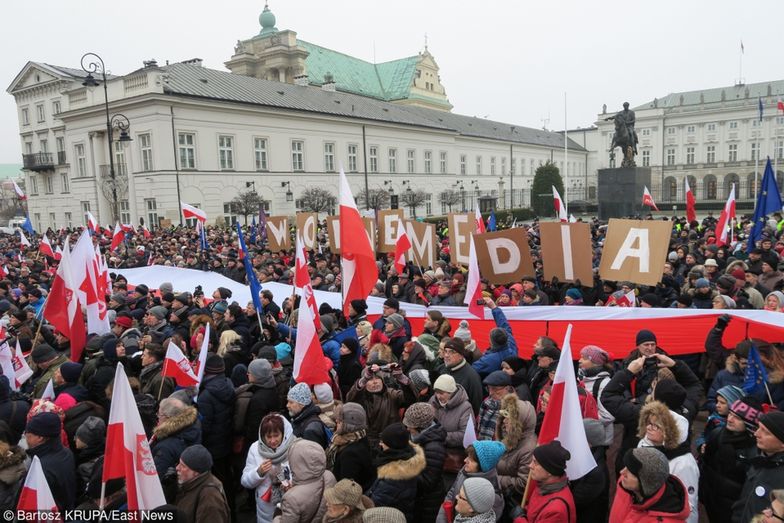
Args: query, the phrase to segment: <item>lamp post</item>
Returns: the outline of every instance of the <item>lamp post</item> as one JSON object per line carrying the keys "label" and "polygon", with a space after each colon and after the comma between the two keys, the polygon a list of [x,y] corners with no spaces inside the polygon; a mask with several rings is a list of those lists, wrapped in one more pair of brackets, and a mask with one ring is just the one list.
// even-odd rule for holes
{"label": "lamp post", "polygon": [[[290,188],[290,181],[283,181],[285,182],[281,182],[281,187],[286,187],[287,189],[286,194],[285,192],[286,201],[288,202],[292,202],[293,200],[293,194]],[[254,186],[254,191],[255,189],[255,184]]]}
{"label": "lamp post", "polygon": [[108,91],[105,64],[100,56],[92,52],[88,52],[82,56],[80,64],[83,70],[88,73],[81,85],[91,89],[97,87],[100,82],[93,77],[93,73],[100,74],[103,84],[105,99],[104,105],[105,109],[109,159],[109,171],[112,189],[112,213],[113,221],[118,221],[118,202],[116,180],[116,174],[114,162],[113,139],[113,129],[116,124],[120,132],[119,142],[128,142],[132,140],[128,132],[130,125],[128,118],[121,114],[110,116],[108,97]]}

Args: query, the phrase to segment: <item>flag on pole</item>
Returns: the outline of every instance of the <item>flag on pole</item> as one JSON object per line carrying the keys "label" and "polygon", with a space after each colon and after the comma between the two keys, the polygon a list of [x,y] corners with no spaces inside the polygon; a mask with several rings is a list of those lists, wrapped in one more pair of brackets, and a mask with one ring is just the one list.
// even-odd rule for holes
{"label": "flag on pole", "polygon": [[650,207],[657,211],[659,211],[653,199],[651,194],[645,185],[643,195],[642,204],[646,206]]}
{"label": "flag on pole", "polygon": [[16,346],[12,360],[16,385],[16,390],[18,390],[34,373],[28,364],[17,338]]}
{"label": "flag on pole", "polygon": [[400,274],[404,271],[406,264],[405,258],[408,251],[411,249],[412,245],[410,240],[406,232],[402,219],[397,220],[397,237],[395,247],[394,262],[397,273]]}
{"label": "flag on pole", "polygon": [[477,438],[475,429],[474,418],[472,414],[469,415],[463,439],[463,444],[464,448],[467,448],[475,442],[477,441]]}
{"label": "flag on pole", "polygon": [[744,45],[741,39],[740,44],[740,46],[742,54],[745,54],[745,50]]}
{"label": "flag on pole", "polygon": [[293,378],[298,384],[303,382],[312,386],[330,381],[322,348],[313,319],[312,312],[305,299],[300,301],[293,368]]}
{"label": "flag on pole", "polygon": [[200,381],[194,372],[190,362],[178,346],[170,341],[168,345],[163,367],[162,376],[173,378],[178,386],[183,387],[198,386]]}
{"label": "flag on pole", "polygon": [[62,259],[62,253],[63,253],[62,249],[59,245],[55,248],[54,255],[54,259],[58,261]]}
{"label": "flag on pole", "polygon": [[240,257],[243,262],[246,274],[246,278],[250,287],[252,300],[257,311],[261,312],[263,309],[260,298],[261,286],[258,280],[250,259],[239,222],[237,222],[236,227],[240,249]]}
{"label": "flag on pole", "polygon": [[21,246],[26,247],[31,247],[31,243],[25,235],[21,228],[19,231],[20,237],[20,242]]}
{"label": "flag on pole", "polygon": [[250,243],[255,245],[257,242],[257,229],[256,220],[255,216],[253,216],[250,228],[250,237],[249,239]]}
{"label": "flag on pole", "polygon": [[259,204],[259,234],[261,242],[265,243],[267,239],[266,225],[267,217],[263,204]]}
{"label": "flag on pole", "polygon": [[89,231],[94,232],[98,230],[99,226],[98,222],[95,218],[91,213],[92,212],[87,211],[86,215],[87,219],[87,227]]}
{"label": "flag on pole", "polygon": [[45,232],[39,243],[39,252],[43,255],[48,256],[54,258],[54,252],[52,248],[51,244]]}
{"label": "flag on pole", "polygon": [[[141,510],[149,510],[167,504],[135,400],[122,364],[118,362],[115,374],[106,440],[105,457],[102,479],[103,484],[112,479],[123,478],[126,484],[128,509],[132,511]],[[103,498],[99,505],[103,506]]]}
{"label": "flag on pole", "polygon": [[24,201],[28,198],[26,196],[25,194],[16,182],[15,180],[12,180],[14,190],[19,200]]}
{"label": "flag on pole", "polygon": [[481,215],[469,237],[469,255],[468,274],[464,299],[464,304],[468,305],[469,313],[480,319],[484,319],[484,303],[481,290],[481,277],[478,264],[478,260],[473,235],[479,233],[481,220]]}
{"label": "flag on pole", "polygon": [[112,237],[112,241],[110,247],[110,251],[115,251],[122,243],[125,237],[125,233],[124,233],[123,229],[118,222],[115,227]]}
{"label": "flag on pole", "polygon": [[207,217],[206,212],[196,207],[181,201],[181,208],[184,219],[190,219],[194,218],[199,221],[203,223],[207,221]]}
{"label": "flag on pole", "polygon": [[567,209],[556,187],[553,184],[552,188],[554,201],[554,206],[556,211],[556,215],[562,223],[567,223],[568,221]]}
{"label": "flag on pole", "polygon": [[150,239],[151,237],[151,233],[149,229],[144,225],[141,225],[142,229],[143,235],[145,239]]}
{"label": "flag on pole", "polygon": [[54,401],[56,395],[54,389],[53,379],[50,378],[42,394],[40,399],[44,401]]}
{"label": "flag on pole", "polygon": [[758,195],[753,218],[752,226],[747,245],[747,252],[751,252],[756,246],[756,241],[758,241],[766,224],[766,216],[772,213],[781,211],[783,206],[772,165],[770,158],[768,157],[759,194]]}
{"label": "flag on pole", "polygon": [[311,281],[307,268],[307,254],[301,234],[297,231],[295,243],[295,268],[294,287],[302,290],[302,298],[307,304],[311,310],[316,330],[317,332],[321,327],[320,316]]}
{"label": "flag on pole", "polygon": [[694,194],[691,189],[689,184],[688,177],[684,178],[685,186],[686,207],[687,215],[687,221],[691,223],[697,220],[696,213],[696,200]]}
{"label": "flag on pole", "polygon": [[22,511],[26,513],[26,519],[37,521],[45,521],[36,517],[40,513],[45,513],[52,516],[50,520],[57,521],[62,519],[58,516],[56,517],[50,513],[58,511],[53,495],[47,481],[38,456],[34,456],[21,491],[17,507],[17,511]]}
{"label": "flag on pole", "polygon": [[[0,369],[2,369],[2,375],[6,376],[12,390],[18,391],[20,387],[33,373],[20,351],[21,358],[10,346],[6,338],[0,345]],[[2,338],[7,337],[4,329],[2,332]],[[17,340],[17,348],[19,346]]]}
{"label": "flag on pole", "polygon": [[31,221],[28,215],[25,220],[20,227],[31,235],[35,234],[35,232]]}
{"label": "flag on pole", "polygon": [[732,220],[736,218],[735,209],[735,185],[733,182],[730,193],[716,225],[716,246],[729,245],[731,242]]}
{"label": "flag on pole", "polygon": [[763,98],[759,97],[758,107],[759,111],[759,121],[762,122],[763,118],[763,104],[762,99]]}
{"label": "flag on pole", "polygon": [[341,167],[339,182],[339,225],[341,244],[341,260],[343,279],[342,292],[344,313],[348,317],[350,302],[355,299],[366,300],[378,278],[378,269],[375,262],[375,256],[367,235],[358,233],[364,230],[364,223],[357,208],[356,203],[344,172]]}
{"label": "flag on pole", "polygon": [[497,225],[496,216],[493,208],[491,212],[489,217],[487,221],[487,231],[492,232],[496,231]]}
{"label": "flag on pole", "polygon": [[573,481],[580,478],[597,466],[590,449],[585,432],[579,401],[576,378],[574,373],[573,360],[570,344],[572,325],[569,323],[562,347],[562,356],[559,360],[553,381],[548,407],[544,417],[539,435],[538,444],[543,445],[557,439],[565,449],[569,451],[571,457],[567,462],[566,472],[569,479]]}
{"label": "flag on pole", "polygon": [[478,202],[475,208],[475,213],[476,233],[486,233],[486,227],[480,212]]}
{"label": "flag on pole", "polygon": [[210,333],[210,325],[208,322],[205,326],[205,330],[204,335],[197,360],[193,363],[194,367],[194,372],[197,378],[197,383],[200,384],[203,377],[208,353]]}
{"label": "flag on pole", "polygon": [[70,250],[66,242],[63,251],[63,256],[55,276],[43,313],[43,317],[70,340],[71,361],[79,362],[86,342],[86,329],[77,293],[77,287],[72,277],[73,272],[71,267]]}

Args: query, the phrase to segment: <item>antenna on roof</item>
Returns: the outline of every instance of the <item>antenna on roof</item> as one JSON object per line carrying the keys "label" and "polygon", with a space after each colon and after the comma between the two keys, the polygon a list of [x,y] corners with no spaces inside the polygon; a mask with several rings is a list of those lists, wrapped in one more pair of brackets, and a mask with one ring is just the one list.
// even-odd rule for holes
{"label": "antenna on roof", "polygon": [[428,37],[426,32],[424,35],[424,50],[427,51],[428,49]]}

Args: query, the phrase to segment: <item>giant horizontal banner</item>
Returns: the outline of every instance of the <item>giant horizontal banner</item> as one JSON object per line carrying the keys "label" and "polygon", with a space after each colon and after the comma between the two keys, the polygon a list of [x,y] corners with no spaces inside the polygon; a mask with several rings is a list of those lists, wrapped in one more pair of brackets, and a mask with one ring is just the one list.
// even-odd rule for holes
{"label": "giant horizontal banner", "polygon": [[[634,348],[636,333],[642,329],[650,329],[657,335],[658,345],[673,355],[702,352],[707,335],[719,315],[726,313],[734,317],[724,334],[723,345],[730,347],[748,336],[773,341],[784,340],[784,314],[759,310],[712,310],[657,308],[530,306],[526,307],[507,307],[503,309],[510,323],[522,357],[531,357],[533,344],[539,336],[548,335],[560,343],[569,323],[573,324],[572,338],[573,358],[577,358],[580,349],[587,344],[598,345],[606,350],[615,358],[623,358]],[[155,290],[164,282],[171,282],[175,291],[193,291],[196,285],[202,285],[205,295],[209,296],[218,286],[232,289],[232,300],[244,305],[251,300],[249,288],[217,273],[165,266],[154,265],[115,271],[126,277],[130,285],[145,284]],[[401,302],[401,307],[411,323],[415,335],[423,331],[422,324],[426,312],[431,309],[439,310],[452,322],[454,331],[460,319],[467,319],[473,337],[481,348],[489,345],[489,331],[496,326],[489,310],[485,309],[485,320],[479,320],[470,314],[467,307],[427,307]],[[292,292],[292,286],[275,283],[266,283],[261,287],[271,291],[278,305]],[[315,290],[314,294],[319,305],[325,302],[334,308],[341,309],[341,294]],[[384,298],[368,297],[368,315],[373,316],[381,315]]]}

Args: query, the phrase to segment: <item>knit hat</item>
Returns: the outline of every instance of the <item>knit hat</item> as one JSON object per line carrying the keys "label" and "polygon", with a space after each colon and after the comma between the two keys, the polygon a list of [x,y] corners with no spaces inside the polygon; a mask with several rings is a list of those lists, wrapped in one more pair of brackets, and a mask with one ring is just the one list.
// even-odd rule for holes
{"label": "knit hat", "polygon": [[355,299],[350,302],[351,307],[357,312],[357,314],[361,316],[365,314],[367,310],[367,304],[365,300],[361,299]]}
{"label": "knit hat", "polygon": [[362,515],[362,519],[363,523],[406,523],[406,517],[400,510],[390,507],[376,507],[365,510]]}
{"label": "knit hat", "polygon": [[408,376],[412,382],[417,391],[418,392],[430,386],[430,380],[428,371],[425,369],[416,369],[409,372]]}
{"label": "knit hat", "polygon": [[228,308],[228,304],[224,301],[218,301],[213,304],[213,305],[212,309],[213,313],[224,314]]}
{"label": "knit hat", "polygon": [[407,428],[422,429],[429,427],[434,419],[434,414],[433,407],[428,403],[422,402],[418,402],[411,405],[406,411],[403,419],[403,423]]}
{"label": "knit hat", "polygon": [[609,360],[609,354],[601,348],[597,346],[593,345],[587,345],[581,349],[580,356],[585,359],[589,360],[593,363],[601,366],[607,364]]}
{"label": "knit hat", "polygon": [[115,320],[115,324],[127,329],[131,328],[133,324],[133,320],[134,319],[129,316],[117,316]]}
{"label": "knit hat", "polygon": [[492,509],[495,501],[495,489],[490,481],[484,478],[478,477],[472,477],[467,479],[463,482],[462,489],[464,491],[466,500],[476,514],[485,514]]}
{"label": "knit hat", "polygon": [[758,417],[758,424],[764,425],[780,442],[784,442],[784,411],[773,411],[763,414]]}
{"label": "knit hat", "polygon": [[652,293],[647,293],[640,296],[640,301],[652,307],[656,308],[661,306],[661,301],[657,295]]}
{"label": "knit hat", "polygon": [[582,294],[580,290],[576,288],[571,288],[566,291],[566,296],[574,300],[579,300],[583,298]]}
{"label": "knit hat", "polygon": [[472,443],[472,448],[473,447],[478,460],[481,471],[487,472],[494,468],[506,450],[505,446],[501,441],[479,440]]}
{"label": "knit hat", "polygon": [[336,418],[342,420],[344,431],[347,433],[359,431],[367,428],[367,416],[363,407],[357,403],[349,402],[337,407]]}
{"label": "knit hat", "polygon": [[87,447],[93,447],[102,446],[105,440],[106,434],[106,425],[103,419],[94,416],[90,416],[76,429],[75,437],[82,441]]}
{"label": "knit hat", "polygon": [[459,338],[463,340],[463,341],[467,343],[471,341],[472,337],[471,330],[470,332],[468,321],[466,320],[461,320],[458,328],[454,331],[454,336]]}
{"label": "knit hat", "polygon": [[454,393],[457,389],[455,379],[451,375],[447,374],[441,374],[436,380],[432,388],[437,391],[441,391],[450,393]]}
{"label": "knit hat", "polygon": [[59,367],[60,372],[65,382],[70,383],[76,383],[79,379],[83,368],[82,364],[70,361],[67,361]]}
{"label": "knit hat", "polygon": [[232,292],[230,289],[223,287],[218,287],[217,290],[222,300],[226,300],[232,297]]}
{"label": "knit hat", "polygon": [[173,284],[170,282],[164,282],[159,285],[159,290],[161,294],[174,292],[173,291]]}
{"label": "knit hat", "polygon": [[384,303],[383,305],[391,308],[397,311],[400,309],[400,304],[398,300],[394,298],[388,298]]}
{"label": "knit hat", "polygon": [[252,360],[248,367],[248,372],[254,377],[257,382],[265,382],[273,377],[271,365],[268,359],[260,358]]}
{"label": "knit hat", "polygon": [[363,491],[361,486],[351,479],[342,479],[333,486],[324,490],[324,498],[329,504],[336,505],[344,505],[361,510],[365,509],[362,502]]}
{"label": "knit hat", "polygon": [[386,323],[392,323],[396,329],[401,328],[404,324],[404,318],[400,314],[394,313],[385,318]]}
{"label": "knit hat", "polygon": [[695,283],[695,288],[699,289],[702,288],[709,288],[710,286],[710,282],[705,278],[698,278]]}
{"label": "knit hat", "polygon": [[508,340],[508,333],[504,329],[498,328],[493,328],[490,332],[490,340],[491,346],[497,348],[502,347],[506,347]]}
{"label": "knit hat", "polygon": [[381,440],[388,448],[400,450],[408,447],[410,439],[408,430],[402,423],[398,422],[386,427],[381,433]]}
{"label": "knit hat", "polygon": [[195,444],[185,449],[180,456],[180,460],[190,469],[200,474],[209,471],[213,465],[213,459],[209,451],[203,446],[199,444]]}
{"label": "knit hat", "polygon": [[332,388],[326,383],[321,383],[313,386],[313,391],[319,404],[326,404],[332,402],[334,399]]}
{"label": "knit hat", "polygon": [[754,396],[745,396],[731,403],[730,412],[739,417],[744,423],[748,432],[752,433],[757,430],[759,423],[759,417],[763,410],[761,403]]}
{"label": "knit hat", "polygon": [[539,464],[548,472],[555,476],[563,476],[566,468],[566,462],[572,457],[568,450],[564,449],[559,441],[554,440],[549,443],[536,447],[533,452],[534,456]]}
{"label": "knit hat", "polygon": [[29,433],[44,437],[56,438],[60,436],[61,428],[61,421],[59,416],[54,412],[40,412],[29,419],[26,426],[25,431]]}
{"label": "knit hat", "polygon": [[744,391],[738,387],[732,385],[728,385],[718,389],[717,394],[723,397],[727,401],[728,405],[733,405],[735,401],[740,400],[744,395]]}
{"label": "knit hat", "polygon": [[165,307],[161,306],[155,306],[150,308],[147,312],[154,317],[159,320],[163,320],[167,315],[168,311]]}
{"label": "knit hat", "polygon": [[465,347],[463,340],[459,338],[449,338],[444,345],[445,349],[450,349],[460,354],[465,358],[467,357],[468,353]]}
{"label": "knit hat", "polygon": [[652,342],[656,343],[657,341],[655,334],[649,330],[643,329],[638,332],[636,336],[636,346],[646,342]]}
{"label": "knit hat", "polygon": [[654,399],[663,403],[672,411],[679,412],[686,398],[686,390],[677,381],[670,379],[663,380],[659,380],[656,385],[653,394]]}
{"label": "knit hat", "polygon": [[437,338],[429,334],[422,334],[417,337],[417,341],[425,348],[429,350],[434,356],[438,351],[440,343]]}
{"label": "knit hat", "polygon": [[728,296],[721,294],[717,297],[721,298],[724,303],[724,307],[727,309],[735,309],[737,305],[735,301],[735,300]]}
{"label": "knit hat", "polygon": [[491,372],[483,381],[483,384],[487,386],[511,386],[511,377],[503,371],[499,370]]}
{"label": "knit hat", "polygon": [[221,357],[216,354],[211,354],[207,356],[204,373],[208,375],[225,374],[225,363],[222,357]]}
{"label": "knit hat", "polygon": [[311,391],[309,387],[306,383],[298,383],[290,389],[287,396],[287,399],[295,402],[301,405],[306,406],[312,404],[312,398]]}
{"label": "knit hat", "polygon": [[33,349],[31,354],[33,362],[37,364],[39,363],[46,362],[52,359],[57,357],[57,352],[49,345],[45,343],[41,343]]}
{"label": "knit hat", "polygon": [[190,293],[185,292],[175,295],[174,300],[179,302],[183,304],[183,305],[187,305],[189,303],[190,299]]}
{"label": "knit hat", "polygon": [[134,292],[135,292],[143,296],[146,296],[149,292],[149,288],[146,284],[140,284],[134,287]]}
{"label": "knit hat", "polygon": [[126,303],[126,296],[120,293],[115,293],[110,296],[110,301],[114,301],[115,302],[119,305],[125,305]]}
{"label": "knit hat", "polygon": [[646,499],[653,495],[659,490],[670,475],[669,467],[669,463],[665,455],[658,450],[652,447],[641,447],[628,450],[623,459],[624,465],[632,474],[638,478],[641,494]]}

